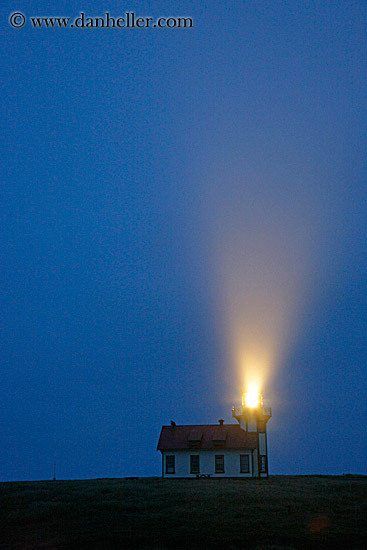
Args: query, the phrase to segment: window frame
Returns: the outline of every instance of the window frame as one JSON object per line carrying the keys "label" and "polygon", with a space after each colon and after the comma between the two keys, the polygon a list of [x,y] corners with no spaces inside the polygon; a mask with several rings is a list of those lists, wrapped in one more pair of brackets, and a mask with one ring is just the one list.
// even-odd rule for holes
{"label": "window frame", "polygon": [[259,473],[262,474],[266,474],[267,472],[267,459],[266,455],[259,455]]}
{"label": "window frame", "polygon": [[[240,454],[240,473],[246,474],[244,473],[250,473],[250,458],[248,454]],[[247,463],[244,467],[243,463],[243,460],[246,459],[247,459]]]}
{"label": "window frame", "polygon": [[224,456],[225,455],[215,455],[215,473],[219,474],[223,474],[225,473]]}
{"label": "window frame", "polygon": [[[166,455],[165,458],[165,473],[169,475],[175,474],[175,455]],[[170,465],[168,464],[168,460],[169,458],[172,462],[172,464]]]}
{"label": "window frame", "polygon": [[[190,455],[190,473],[193,474],[200,474],[200,455]],[[195,465],[192,463],[196,461],[198,463]]]}

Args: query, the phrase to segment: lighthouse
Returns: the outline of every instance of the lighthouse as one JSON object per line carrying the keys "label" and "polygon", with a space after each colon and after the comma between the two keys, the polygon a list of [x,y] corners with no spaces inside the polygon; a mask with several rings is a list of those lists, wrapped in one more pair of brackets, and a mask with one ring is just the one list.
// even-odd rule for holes
{"label": "lighthouse", "polygon": [[255,389],[250,388],[242,392],[242,400],[241,407],[232,407],[232,416],[238,421],[241,428],[246,432],[256,434],[256,448],[253,450],[252,455],[254,477],[268,478],[268,460],[267,437],[267,421],[272,417],[271,408],[264,406],[262,392]]}
{"label": "lighthouse", "polygon": [[218,420],[217,424],[203,425],[179,425],[172,421],[170,425],[162,426],[157,448],[162,453],[162,475],[163,479],[186,478],[268,478],[268,460],[266,426],[268,421],[271,417],[271,409],[264,407],[262,394],[251,387],[246,391],[242,393],[242,403],[239,408],[232,407],[232,417],[236,419],[239,423],[225,424],[223,419]]}

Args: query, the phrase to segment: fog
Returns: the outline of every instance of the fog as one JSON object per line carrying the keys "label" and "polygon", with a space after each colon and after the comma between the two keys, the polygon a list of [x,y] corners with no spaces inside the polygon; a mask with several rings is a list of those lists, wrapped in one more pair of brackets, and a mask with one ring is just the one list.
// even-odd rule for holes
{"label": "fog", "polygon": [[228,399],[234,401],[242,388],[254,384],[264,391],[264,396],[271,394],[273,378],[286,374],[282,370],[283,363],[299,336],[306,315],[311,312],[316,299],[318,278],[327,274],[335,244],[333,236],[340,204],[333,190],[332,173],[324,164],[310,164],[304,156],[295,154],[292,140],[277,145],[277,133],[274,129],[274,144],[271,151],[265,142],[250,146],[249,139],[240,141],[235,135],[225,141],[211,144],[199,167],[203,209],[201,224],[208,243],[209,278],[213,281],[213,299],[216,304],[217,329],[222,338],[226,375],[229,391]]}

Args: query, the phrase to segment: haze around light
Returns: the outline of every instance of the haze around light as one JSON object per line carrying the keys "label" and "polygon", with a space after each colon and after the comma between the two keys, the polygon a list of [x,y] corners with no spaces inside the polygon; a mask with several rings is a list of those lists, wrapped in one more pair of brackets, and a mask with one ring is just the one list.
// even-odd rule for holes
{"label": "haze around light", "polygon": [[[210,251],[211,275],[216,296],[218,316],[218,330],[221,335],[227,361],[226,376],[230,389],[231,401],[236,402],[242,388],[255,387],[271,397],[273,380],[282,374],[282,365],[301,329],[305,311],[311,307],[317,293],[313,286],[316,282],[318,270],[327,270],[325,248],[333,249],[332,231],[338,206],[327,179],[322,182],[324,191],[320,192],[321,179],[326,173],[316,176],[314,167],[305,168],[305,158],[294,156],[289,142],[288,163],[284,162],[287,142],[270,165],[261,159],[261,143],[257,148],[249,147],[245,140],[239,144],[234,135],[232,142],[234,151],[230,151],[231,140],[213,147],[211,164],[207,156],[202,166],[212,166],[202,177],[203,202],[206,206],[204,216]],[[328,189],[326,201],[325,188]]]}

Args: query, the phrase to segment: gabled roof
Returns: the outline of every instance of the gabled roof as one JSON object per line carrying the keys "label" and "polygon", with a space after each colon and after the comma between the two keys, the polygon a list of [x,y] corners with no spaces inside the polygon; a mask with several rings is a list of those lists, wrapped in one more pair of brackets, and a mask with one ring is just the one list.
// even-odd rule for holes
{"label": "gabled roof", "polygon": [[230,424],[224,425],[215,425],[177,426],[179,425],[163,426],[161,432],[157,448],[157,450],[164,451],[170,450],[211,449],[255,449],[257,446],[257,434],[244,431],[239,425]]}

